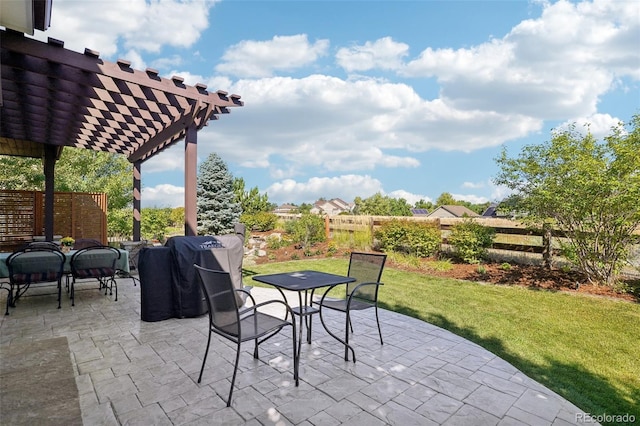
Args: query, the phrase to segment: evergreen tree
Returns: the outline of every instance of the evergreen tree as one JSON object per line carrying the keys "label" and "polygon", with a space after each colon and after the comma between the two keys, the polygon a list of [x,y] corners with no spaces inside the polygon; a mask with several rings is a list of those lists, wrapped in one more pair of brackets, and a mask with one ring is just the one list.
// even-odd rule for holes
{"label": "evergreen tree", "polygon": [[197,186],[197,206],[198,228],[199,234],[219,235],[233,232],[233,225],[239,221],[241,206],[237,203],[233,188],[233,178],[223,160],[216,153],[211,153],[207,159],[200,165]]}

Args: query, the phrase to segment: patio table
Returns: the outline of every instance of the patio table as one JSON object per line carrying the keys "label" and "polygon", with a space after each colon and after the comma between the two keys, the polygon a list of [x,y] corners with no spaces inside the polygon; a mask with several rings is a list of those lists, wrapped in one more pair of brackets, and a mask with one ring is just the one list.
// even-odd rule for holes
{"label": "patio table", "polygon": [[[130,272],[128,251],[121,249],[117,249],[120,253],[120,258],[116,262],[116,269],[126,272]],[[9,278],[9,273],[8,268],[6,264],[6,260],[11,254],[11,252],[0,252],[0,278]],[[72,256],[78,250],[71,250],[63,254],[65,255],[64,274],[71,274],[70,261]]]}
{"label": "patio table", "polygon": [[[287,300],[283,290],[287,290],[297,292],[299,301],[298,307],[292,307],[294,314],[299,316],[299,325],[298,356],[300,356],[302,338],[303,318],[307,329],[307,342],[311,343],[311,324],[313,314],[318,313],[322,316],[321,308],[312,307],[312,300],[315,289],[326,287],[333,287],[337,285],[349,283],[355,281],[355,278],[334,274],[310,270],[253,276],[252,280],[273,286],[282,294],[285,303]],[[340,338],[329,330],[324,322],[325,321],[321,321],[326,332],[345,346],[345,352],[349,348],[354,356],[355,363],[355,354],[353,349],[347,342]]]}

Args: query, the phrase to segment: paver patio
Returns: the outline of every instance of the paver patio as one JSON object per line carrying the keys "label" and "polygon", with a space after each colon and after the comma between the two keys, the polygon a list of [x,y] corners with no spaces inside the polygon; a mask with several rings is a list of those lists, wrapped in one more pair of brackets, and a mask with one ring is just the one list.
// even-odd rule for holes
{"label": "paver patio", "polygon": [[[260,360],[252,359],[253,342],[244,343],[231,408],[225,407],[236,350],[227,340],[214,338],[201,384],[197,380],[206,343],[208,316],[143,323],[140,318],[140,286],[133,287],[131,279],[119,279],[118,301],[99,292],[93,282],[79,285],[74,308],[64,293],[62,309],[57,310],[54,295],[25,297],[0,320],[0,347],[65,336],[70,350],[84,425],[204,425],[219,424],[386,425],[559,425],[578,424],[579,409],[553,392],[529,378],[511,365],[475,344],[433,325],[393,312],[381,310],[380,318],[385,344],[380,345],[375,324],[371,311],[355,312],[353,343],[359,362],[344,362],[344,348],[326,333],[317,318],[314,322],[312,345],[303,341],[300,368],[300,387],[294,387],[290,332],[280,333],[260,346]],[[257,301],[280,297],[276,290],[254,287],[252,293]],[[332,311],[325,314],[332,330],[343,330],[344,316]]]}

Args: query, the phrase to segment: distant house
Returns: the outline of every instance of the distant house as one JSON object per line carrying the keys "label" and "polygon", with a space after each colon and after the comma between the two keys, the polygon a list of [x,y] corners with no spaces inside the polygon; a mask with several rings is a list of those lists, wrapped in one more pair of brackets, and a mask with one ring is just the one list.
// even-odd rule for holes
{"label": "distant house", "polygon": [[496,218],[497,216],[498,203],[491,203],[487,208],[482,214],[482,217],[490,217]]}
{"label": "distant house", "polygon": [[279,214],[277,213],[284,214],[290,214],[294,212],[299,207],[289,204],[282,204],[273,211],[274,213]]}
{"label": "distant house", "polygon": [[353,203],[348,203],[338,198],[335,198],[330,200],[320,200],[316,201],[310,211],[310,212],[314,214],[318,214],[337,215],[341,213],[348,213],[352,212],[354,206]]}
{"label": "distant house", "polygon": [[477,213],[464,206],[458,205],[443,205],[435,209],[428,217],[439,218],[450,218],[473,217],[480,217]]}
{"label": "distant house", "polygon": [[413,208],[411,209],[410,209],[412,216],[419,217],[425,217],[429,216],[429,213],[427,209],[423,209]]}

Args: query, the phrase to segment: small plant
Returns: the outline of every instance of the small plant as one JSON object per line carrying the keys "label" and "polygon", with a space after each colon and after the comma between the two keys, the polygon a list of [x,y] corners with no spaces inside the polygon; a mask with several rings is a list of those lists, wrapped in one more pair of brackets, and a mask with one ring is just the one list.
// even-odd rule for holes
{"label": "small plant", "polygon": [[270,253],[267,257],[268,259],[274,261],[272,260],[276,260],[277,256],[276,258],[276,255],[271,253],[271,255]]}
{"label": "small plant", "polygon": [[337,253],[338,249],[337,245],[334,241],[330,241],[327,248],[327,256],[330,257],[334,256]]}
{"label": "small plant", "polygon": [[507,262],[505,262],[501,264],[500,267],[502,270],[507,271],[511,270],[512,268],[511,264]]}
{"label": "small plant", "polygon": [[300,258],[298,254],[297,253],[293,253],[291,256],[291,260],[299,260]]}
{"label": "small plant", "polygon": [[560,265],[560,270],[565,273],[570,273],[572,268],[571,265],[565,264],[561,266]]}
{"label": "small plant", "polygon": [[487,270],[485,266],[483,265],[478,265],[477,270],[478,274],[483,275],[483,276],[487,274]]}
{"label": "small plant", "polygon": [[272,235],[270,235],[266,240],[266,244],[267,248],[272,250],[276,250],[283,247],[287,244],[285,240],[278,236]]}
{"label": "small plant", "polygon": [[75,241],[72,237],[68,236],[64,237],[60,240],[61,245],[67,247],[72,247],[75,242]]}
{"label": "small plant", "polygon": [[453,265],[450,259],[444,259],[440,260],[437,260],[429,262],[428,263],[428,267],[433,270],[436,271],[444,272],[449,271],[453,269]]}

